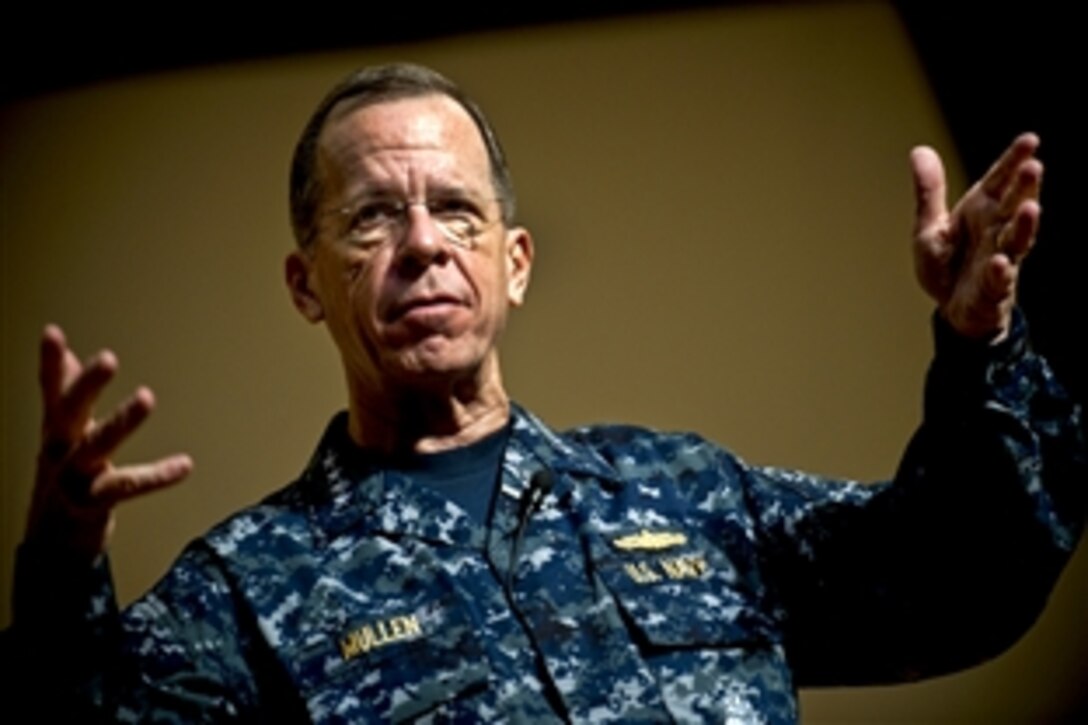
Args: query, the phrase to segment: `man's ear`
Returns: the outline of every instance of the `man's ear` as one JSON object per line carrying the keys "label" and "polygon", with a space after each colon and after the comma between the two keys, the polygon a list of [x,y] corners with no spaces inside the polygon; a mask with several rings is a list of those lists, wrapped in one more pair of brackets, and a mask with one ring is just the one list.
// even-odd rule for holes
{"label": "man's ear", "polygon": [[315,324],[324,319],[324,311],[320,300],[311,285],[310,278],[310,269],[311,259],[307,252],[297,250],[290,253],[285,260],[285,280],[294,305],[305,319]]}
{"label": "man's ear", "polygon": [[508,280],[508,301],[513,307],[518,307],[523,304],[530,279],[534,250],[532,237],[528,230],[522,227],[514,227],[507,231],[506,242],[506,257]]}

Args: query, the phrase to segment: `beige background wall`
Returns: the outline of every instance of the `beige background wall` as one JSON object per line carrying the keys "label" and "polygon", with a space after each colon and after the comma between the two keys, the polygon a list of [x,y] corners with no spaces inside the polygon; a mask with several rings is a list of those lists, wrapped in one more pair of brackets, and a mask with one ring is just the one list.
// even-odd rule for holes
{"label": "beige background wall", "polygon": [[[701,431],[751,460],[864,479],[887,477],[919,417],[921,381],[929,354],[928,304],[912,281],[908,245],[912,201],[906,155],[912,144],[929,141],[948,154],[957,188],[963,184],[938,110],[892,10],[880,4],[817,5],[695,13],[475,36],[420,45],[250,63],[131,79],[18,103],[0,113],[0,248],[2,252],[2,489],[0,493],[0,624],[8,624],[11,568],[27,502],[37,433],[36,346],[41,326],[56,320],[81,352],[111,345],[123,363],[110,403],[142,382],[155,387],[161,409],[123,455],[132,461],[185,449],[198,468],[185,486],[124,508],[112,553],[119,590],[126,602],[149,586],[187,540],[233,510],[288,482],[300,469],[326,420],[343,402],[341,371],[322,329],[308,327],[291,308],[281,282],[281,260],[291,244],[286,219],[286,169],[293,142],[313,105],[333,81],[357,65],[400,58],[431,64],[461,82],[488,109],[507,146],[521,198],[522,221],[534,229],[539,257],[528,306],[516,314],[503,348],[511,394],[555,425],[614,420]],[[1082,547],[1040,625],[1007,655],[974,671],[921,685],[805,694],[806,721],[1056,722],[1084,696],[1088,562]]]}

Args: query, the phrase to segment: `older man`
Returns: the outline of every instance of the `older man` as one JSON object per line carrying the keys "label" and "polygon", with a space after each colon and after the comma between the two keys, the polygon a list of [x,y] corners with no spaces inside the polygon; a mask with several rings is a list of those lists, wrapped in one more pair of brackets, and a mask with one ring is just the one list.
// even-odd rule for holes
{"label": "older man", "polygon": [[109,457],[152,409],[151,392],[141,389],[112,416],[95,421],[90,408],[117,365],[107,352],[81,366],[56,328],[47,328],[41,350],[46,424],[35,496],[20,557],[12,642],[31,684],[48,682],[80,703],[121,719],[501,720],[790,722],[796,719],[795,687],[807,684],[889,682],[949,671],[996,654],[1031,624],[1080,533],[1086,460],[1077,411],[1027,345],[1023,322],[1014,310],[1016,275],[1037,231],[1041,172],[1034,135],[1022,135],[951,211],[946,210],[941,162],[929,148],[912,152],[918,200],[915,249],[919,282],[936,302],[937,353],[926,385],[926,417],[892,483],[868,487],[747,465],[706,440],[627,427],[595,427],[558,435],[507,398],[496,348],[509,308],[523,303],[533,259],[532,236],[514,223],[514,194],[499,144],[479,109],[450,82],[426,68],[398,65],[362,70],[336,87],[318,108],[298,143],[292,173],[292,217],[299,246],[286,261],[286,280],[295,305],[309,322],[325,322],[341,355],[348,389],[347,412],[334,418],[300,480],[195,540],[151,593],[118,614],[104,558],[116,503],[182,480],[192,464],[184,455],[117,469]]}

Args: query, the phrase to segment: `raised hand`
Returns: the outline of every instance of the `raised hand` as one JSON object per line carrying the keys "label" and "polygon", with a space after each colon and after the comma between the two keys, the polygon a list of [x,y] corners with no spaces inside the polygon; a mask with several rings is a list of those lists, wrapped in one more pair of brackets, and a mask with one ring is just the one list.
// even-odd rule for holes
{"label": "raised hand", "polygon": [[998,341],[1007,334],[1016,295],[1016,284],[1021,262],[1033,246],[1041,211],[1038,201],[1043,167],[1035,155],[1040,140],[1032,133],[1018,136],[981,179],[969,189],[951,210],[947,210],[945,174],[940,156],[928,146],[912,149],[911,158],[917,206],[914,233],[914,254],[916,275],[921,285],[936,301],[940,313],[953,328],[966,337]]}
{"label": "raised hand", "polygon": [[180,482],[191,470],[192,462],[188,455],[172,455],[151,463],[117,467],[110,461],[114,452],[138,428],[155,406],[151,390],[141,387],[108,416],[97,420],[93,415],[93,407],[100,394],[117,371],[117,359],[110,351],[103,351],[82,364],[70,349],[60,328],[50,324],[43,332],[40,355],[40,380],[43,402],[42,442],[37,461],[35,488],[27,523],[26,540],[32,546],[60,555],[91,561],[105,550],[114,522],[113,510],[117,503]]}

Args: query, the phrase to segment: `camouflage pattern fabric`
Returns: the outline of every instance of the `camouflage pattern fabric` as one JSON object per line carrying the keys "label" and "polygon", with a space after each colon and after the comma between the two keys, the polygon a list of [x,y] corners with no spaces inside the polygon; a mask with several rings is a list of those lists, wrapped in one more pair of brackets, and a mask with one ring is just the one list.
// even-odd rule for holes
{"label": "camouflage pattern fabric", "polygon": [[[864,485],[749,465],[699,436],[604,425],[557,434],[516,405],[492,527],[485,529],[431,488],[367,464],[347,440],[344,414],[334,419],[301,479],[195,541],[154,589],[120,615],[116,610],[107,568],[47,582],[23,573],[17,590],[16,647],[33,681],[54,686],[66,678],[105,720],[384,722],[796,722],[798,686],[899,681],[946,672],[994,656],[1030,626],[1076,542],[1084,517],[1086,468],[1083,423],[1041,359],[1029,352],[1021,320],[1012,338],[995,348],[974,347],[938,328],[938,354],[927,380],[925,423],[911,442],[893,483]],[[69,707],[75,695],[38,702],[39,706]],[[22,552],[21,570],[30,571],[32,553]],[[58,637],[69,656],[56,657]]]}

